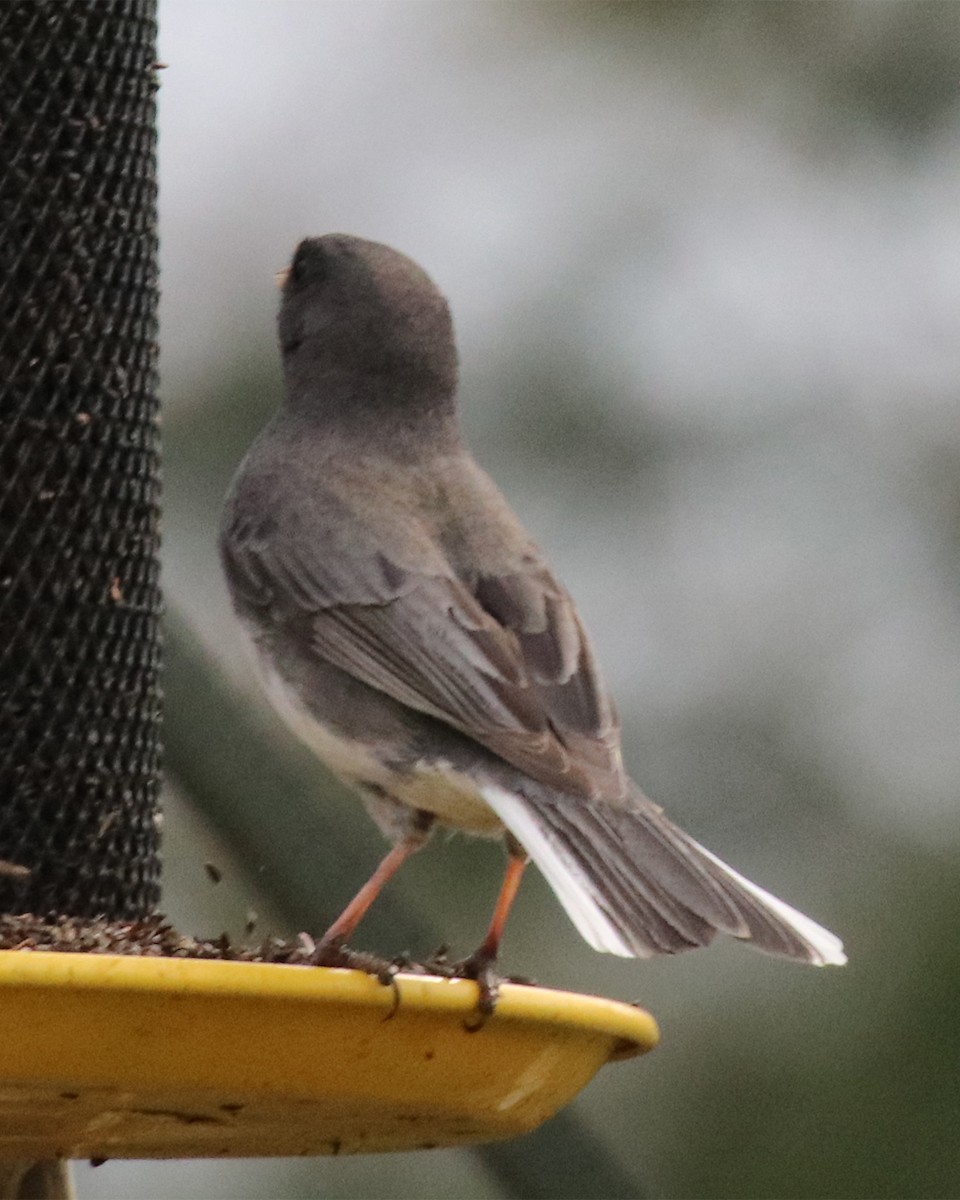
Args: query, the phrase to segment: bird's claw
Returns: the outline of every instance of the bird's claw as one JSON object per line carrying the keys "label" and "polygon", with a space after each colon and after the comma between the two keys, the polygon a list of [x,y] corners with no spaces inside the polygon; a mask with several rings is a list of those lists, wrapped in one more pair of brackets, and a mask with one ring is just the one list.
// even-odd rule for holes
{"label": "bird's claw", "polygon": [[482,948],[455,966],[455,974],[460,977],[475,980],[478,986],[478,996],[477,1011],[480,1019],[476,1023],[464,1025],[468,1031],[475,1032],[482,1028],[488,1018],[493,1015],[499,994],[501,978],[496,969],[496,957]]}

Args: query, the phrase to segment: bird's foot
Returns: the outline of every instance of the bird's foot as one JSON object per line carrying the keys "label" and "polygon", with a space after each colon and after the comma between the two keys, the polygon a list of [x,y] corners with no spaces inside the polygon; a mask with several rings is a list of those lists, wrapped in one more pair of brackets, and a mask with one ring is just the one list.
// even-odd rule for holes
{"label": "bird's foot", "polygon": [[347,947],[345,938],[340,936],[330,938],[326,937],[317,940],[305,932],[301,932],[298,936],[298,941],[310,965],[334,967],[346,967],[351,965],[349,961],[354,952]]}
{"label": "bird's foot", "polygon": [[343,935],[325,936],[317,943],[309,934],[301,933],[298,939],[310,965],[345,968],[362,971],[375,977],[381,985],[393,989],[393,1004],[385,1019],[393,1018],[399,1008],[400,996],[396,976],[403,971],[411,969],[415,965],[407,951],[390,961],[368,952],[354,950],[347,946]]}
{"label": "bird's foot", "polygon": [[479,992],[477,1008],[479,1021],[465,1026],[469,1031],[474,1032],[482,1028],[488,1018],[493,1014],[499,994],[501,978],[496,969],[496,955],[482,947],[453,968],[453,973],[458,977],[476,980]]}

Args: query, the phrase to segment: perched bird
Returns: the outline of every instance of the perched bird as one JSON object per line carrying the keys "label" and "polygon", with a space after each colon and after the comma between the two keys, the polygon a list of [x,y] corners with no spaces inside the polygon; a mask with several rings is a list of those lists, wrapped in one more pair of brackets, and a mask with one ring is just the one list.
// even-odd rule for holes
{"label": "perched bird", "polygon": [[278,326],[285,392],[282,406],[253,444],[233,480],[223,514],[219,548],[235,609],[253,645],[271,699],[296,732],[359,796],[392,845],[381,864],[327,932],[326,939],[347,939],[383,885],[438,825],[505,840],[509,865],[486,937],[468,963],[489,1006],[501,933],[528,857],[537,864],[580,933],[598,951],[642,957],[700,947],[724,932],[771,953],[819,965],[846,961],[839,938],[744,878],[674,825],[628,778],[622,765],[619,722],[572,599],[463,440],[456,412],[457,358],[450,312],[442,293],[416,263],[384,245],[341,234],[302,241],[283,277]]}

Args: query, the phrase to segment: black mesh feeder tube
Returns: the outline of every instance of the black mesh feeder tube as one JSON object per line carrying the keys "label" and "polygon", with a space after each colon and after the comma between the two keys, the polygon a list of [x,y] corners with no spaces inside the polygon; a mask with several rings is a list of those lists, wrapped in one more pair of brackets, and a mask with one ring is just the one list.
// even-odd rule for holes
{"label": "black mesh feeder tube", "polygon": [[155,0],[9,0],[0,7],[0,528],[0,911],[128,919],[146,916],[158,898],[159,691],[158,448],[156,382]]}

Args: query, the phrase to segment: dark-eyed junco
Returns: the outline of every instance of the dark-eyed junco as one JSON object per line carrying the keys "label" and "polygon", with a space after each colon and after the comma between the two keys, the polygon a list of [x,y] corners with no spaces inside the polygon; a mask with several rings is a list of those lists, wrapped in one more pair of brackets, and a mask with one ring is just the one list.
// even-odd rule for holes
{"label": "dark-eyed junco", "polygon": [[309,746],[356,791],[393,846],[371,878],[328,930],[327,938],[348,938],[383,885],[438,824],[507,842],[507,873],[486,938],[470,962],[482,978],[495,959],[505,920],[528,856],[537,864],[581,934],[596,949],[630,957],[677,952],[708,944],[719,931],[751,942],[761,950],[818,965],[846,961],[837,937],[738,874],[669,821],[623,772],[618,721],[573,602],[498,490],[464,446],[456,411],[457,359],[449,307],[431,279],[410,259],[384,245],[341,234],[303,240],[283,278],[278,327],[286,396],[238,469],[226,503],[219,546],[234,606],[253,643],[272,701]]}

